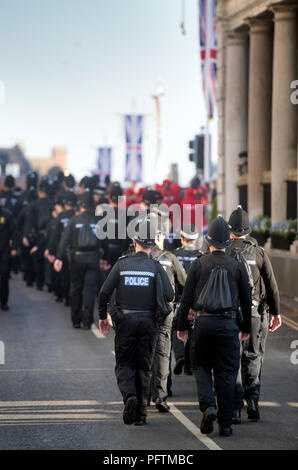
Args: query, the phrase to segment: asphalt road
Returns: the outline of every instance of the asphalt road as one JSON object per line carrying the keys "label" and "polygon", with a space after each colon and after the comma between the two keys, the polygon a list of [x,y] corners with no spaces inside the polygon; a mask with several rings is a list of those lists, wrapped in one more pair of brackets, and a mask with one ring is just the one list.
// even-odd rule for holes
{"label": "asphalt road", "polygon": [[55,302],[51,294],[26,287],[19,276],[11,280],[10,312],[0,312],[0,340],[5,344],[5,364],[0,365],[0,450],[4,449],[117,450],[174,450],[243,449],[248,450],[263,449],[298,449],[298,364],[293,363],[298,356],[293,348],[293,341],[297,340],[296,347],[298,351],[298,316],[290,310],[283,311],[287,319],[281,328],[269,336],[263,373],[263,382],[261,402],[261,421],[256,423],[248,422],[244,409],[242,425],[233,427],[233,436],[228,438],[218,437],[217,424],[213,433],[207,439],[199,433],[201,416],[196,399],[196,391],[193,377],[185,376],[174,377],[171,414],[160,414],[152,405],[149,409],[148,424],[142,427],[125,426],[122,421],[123,406],[114,375],[113,334],[105,338],[98,338],[92,331],[74,330],[71,326],[69,309]]}

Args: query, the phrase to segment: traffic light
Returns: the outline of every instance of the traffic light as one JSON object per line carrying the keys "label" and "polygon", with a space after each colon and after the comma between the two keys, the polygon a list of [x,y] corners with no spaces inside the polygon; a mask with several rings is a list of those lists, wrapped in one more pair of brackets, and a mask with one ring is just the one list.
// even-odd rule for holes
{"label": "traffic light", "polygon": [[194,151],[193,152],[189,154],[189,160],[195,163],[197,169],[199,169],[203,170],[204,168],[204,142],[205,136],[202,134],[199,135],[196,135],[194,140],[190,141],[189,142],[189,148]]}

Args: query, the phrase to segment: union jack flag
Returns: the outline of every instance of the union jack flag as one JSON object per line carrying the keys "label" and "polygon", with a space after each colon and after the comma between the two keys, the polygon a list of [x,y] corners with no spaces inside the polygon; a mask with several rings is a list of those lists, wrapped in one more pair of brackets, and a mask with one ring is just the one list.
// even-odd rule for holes
{"label": "union jack flag", "polygon": [[142,181],[142,149],[143,129],[144,115],[139,115],[134,114],[130,115],[125,115],[125,124],[126,146],[126,158],[125,177],[125,181],[134,181],[138,182]]}
{"label": "union jack flag", "polygon": [[106,176],[111,176],[111,159],[112,149],[109,147],[102,147],[98,148],[98,174],[100,177],[100,181],[104,183]]}
{"label": "union jack flag", "polygon": [[214,115],[214,111],[216,103],[216,86],[217,66],[216,62],[217,58],[217,36],[215,24],[216,2],[215,0],[199,0],[199,19],[200,41],[201,65],[203,81],[203,87],[207,111],[209,119],[212,119]]}

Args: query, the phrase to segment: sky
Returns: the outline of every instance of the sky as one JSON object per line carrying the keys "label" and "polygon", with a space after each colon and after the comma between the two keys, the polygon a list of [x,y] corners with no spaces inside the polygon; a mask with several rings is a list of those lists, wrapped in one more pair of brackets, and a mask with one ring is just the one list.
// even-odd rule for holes
{"label": "sky", "polygon": [[[203,99],[199,57],[198,14],[197,0],[185,0],[186,7],[185,16],[186,35],[182,35],[180,26],[181,16],[181,0],[7,0],[1,4],[0,27],[0,79],[5,85],[5,102],[0,107],[0,146],[10,146],[19,141],[24,145],[27,157],[46,157],[51,155],[53,147],[62,146],[68,149],[69,170],[78,178],[96,168],[96,149],[103,144],[113,146],[112,180],[123,180],[125,163],[125,148],[123,114],[133,112],[146,114],[144,136],[143,179],[145,184],[151,184],[155,182],[156,128],[154,117],[154,102],[152,98],[158,80],[162,80],[165,95],[162,99],[162,151],[166,164],[178,163],[179,183],[186,185],[194,174],[194,164],[189,161],[188,143],[206,122],[205,104]],[[211,126],[213,138],[213,159],[216,159],[216,119]]]}

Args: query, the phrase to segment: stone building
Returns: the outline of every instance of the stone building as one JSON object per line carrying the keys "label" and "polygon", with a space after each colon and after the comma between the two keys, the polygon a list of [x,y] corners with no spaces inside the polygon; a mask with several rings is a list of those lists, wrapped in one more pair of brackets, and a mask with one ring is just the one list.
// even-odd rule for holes
{"label": "stone building", "polygon": [[248,209],[250,218],[263,214],[270,216],[273,224],[286,219],[297,217],[297,119],[298,105],[293,104],[294,81],[298,79],[297,69],[298,43],[298,1],[281,0],[217,0],[216,21],[218,37],[218,79],[217,92],[219,153],[218,174],[218,210],[227,217],[239,202]]}
{"label": "stone building", "polygon": [[67,150],[62,147],[57,147],[53,149],[52,157],[46,158],[29,158],[30,163],[33,169],[39,172],[41,176],[47,175],[50,171],[50,176],[52,176],[60,170],[64,171],[67,170]]}

